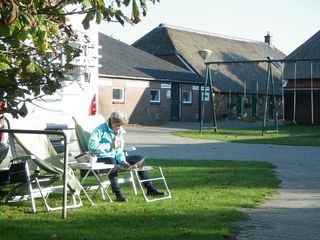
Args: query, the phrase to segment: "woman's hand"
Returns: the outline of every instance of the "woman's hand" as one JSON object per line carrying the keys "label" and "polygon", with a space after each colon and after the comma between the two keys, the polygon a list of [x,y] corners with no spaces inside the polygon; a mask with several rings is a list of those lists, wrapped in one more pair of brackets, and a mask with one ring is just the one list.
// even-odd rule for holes
{"label": "woman's hand", "polygon": [[123,167],[125,169],[130,169],[131,167],[131,165],[127,162],[125,161],[121,163],[121,167]]}
{"label": "woman's hand", "polygon": [[114,139],[114,142],[110,143],[111,150],[112,149],[119,149],[117,148],[121,147],[121,140],[119,136],[117,134]]}
{"label": "woman's hand", "polygon": [[120,139],[115,139],[115,141],[111,143],[110,144],[110,148],[113,149],[117,149],[121,146],[121,142]]}

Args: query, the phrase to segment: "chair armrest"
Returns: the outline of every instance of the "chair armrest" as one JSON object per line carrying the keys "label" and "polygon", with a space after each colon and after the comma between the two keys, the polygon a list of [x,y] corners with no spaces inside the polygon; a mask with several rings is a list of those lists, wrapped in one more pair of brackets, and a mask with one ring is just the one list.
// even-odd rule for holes
{"label": "chair armrest", "polygon": [[30,160],[35,159],[35,156],[33,155],[22,155],[24,156],[19,156],[14,158],[10,160],[11,163],[15,163],[22,162]]}

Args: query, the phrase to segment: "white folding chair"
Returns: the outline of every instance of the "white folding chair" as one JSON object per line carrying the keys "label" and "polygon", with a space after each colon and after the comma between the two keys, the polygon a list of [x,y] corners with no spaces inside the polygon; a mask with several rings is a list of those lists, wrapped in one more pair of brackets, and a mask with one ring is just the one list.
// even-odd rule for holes
{"label": "white folding chair", "polygon": [[[62,206],[50,206],[48,200],[49,196],[57,191],[62,192],[63,190],[63,186],[59,180],[61,180],[63,175],[63,160],[61,155],[57,154],[50,141],[47,135],[41,134],[36,134],[37,131],[36,120],[32,119],[14,120],[15,124],[11,124],[12,128],[17,129],[21,129],[22,126],[30,128],[28,129],[22,129],[28,133],[10,133],[9,143],[13,158],[9,170],[11,189],[7,195],[5,200],[7,203],[31,199],[32,211],[36,212],[35,198],[41,198],[43,201],[47,210],[48,211],[63,209]],[[68,193],[71,193],[71,203],[67,204],[67,208],[74,208],[83,206],[80,196],[80,192],[83,191],[91,204],[93,203],[74,174],[72,169],[68,167],[67,177]]]}

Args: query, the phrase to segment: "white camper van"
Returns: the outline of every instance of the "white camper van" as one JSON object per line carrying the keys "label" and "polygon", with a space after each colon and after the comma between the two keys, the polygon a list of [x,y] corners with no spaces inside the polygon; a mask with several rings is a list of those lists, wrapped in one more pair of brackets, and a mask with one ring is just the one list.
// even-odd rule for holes
{"label": "white camper van", "polygon": [[[88,30],[84,30],[79,19],[80,16],[72,16],[71,22],[78,35],[77,40],[72,42],[73,47],[80,50],[80,55],[71,62],[76,67],[68,73],[67,79],[63,84],[62,88],[58,90],[55,94],[46,96],[39,98],[28,104],[28,113],[31,117],[35,117],[42,124],[44,129],[63,129],[67,134],[71,142],[75,141],[74,130],[73,132],[74,124],[71,116],[76,116],[95,115],[97,111],[96,97],[97,91],[98,69],[98,31],[93,27]],[[64,146],[59,143],[59,139],[55,139],[51,139],[57,148]]]}

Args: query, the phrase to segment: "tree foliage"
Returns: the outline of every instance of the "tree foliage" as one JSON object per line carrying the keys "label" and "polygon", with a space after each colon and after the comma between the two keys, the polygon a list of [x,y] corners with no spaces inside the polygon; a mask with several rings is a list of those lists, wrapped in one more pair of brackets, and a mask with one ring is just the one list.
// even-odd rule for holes
{"label": "tree foliage", "polygon": [[[123,25],[126,22],[132,24],[137,24],[140,20],[140,14],[146,15],[147,9],[147,5],[146,0],[34,0],[24,0],[20,1],[12,0],[0,0],[0,112],[9,113],[15,117],[27,115],[26,102],[31,101],[43,95],[50,95],[60,88],[62,83],[65,79],[65,71],[71,67],[70,63],[73,58],[77,56],[77,52],[69,43],[76,37],[76,33],[68,21],[68,16],[80,13],[83,17],[82,25],[87,30],[90,26],[90,22],[95,22],[99,24],[102,21],[117,21]],[[124,14],[123,9],[131,7],[131,16],[129,17]],[[64,55],[65,61],[57,61],[57,59],[61,59],[61,55]],[[154,3],[156,0],[148,0]]]}

